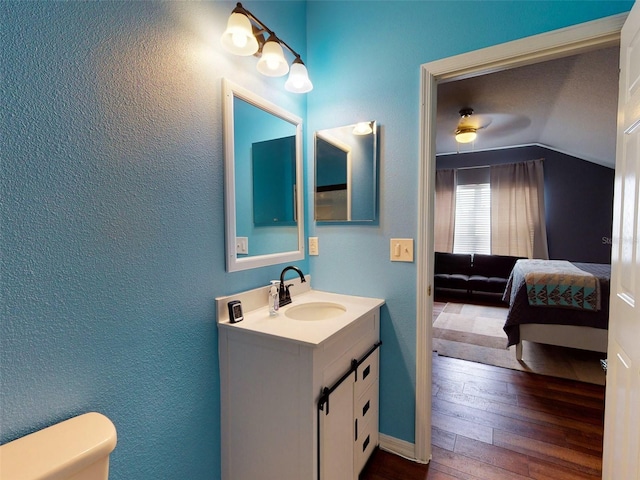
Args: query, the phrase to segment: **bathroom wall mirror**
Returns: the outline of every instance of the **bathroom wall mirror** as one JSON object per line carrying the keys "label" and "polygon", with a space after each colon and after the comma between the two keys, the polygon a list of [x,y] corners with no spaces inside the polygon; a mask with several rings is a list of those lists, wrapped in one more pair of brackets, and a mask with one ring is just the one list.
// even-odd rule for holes
{"label": "bathroom wall mirror", "polygon": [[364,223],[376,221],[377,189],[377,126],[375,120],[356,124],[317,131],[315,135],[315,222],[326,222],[339,223],[343,222]]}
{"label": "bathroom wall mirror", "polygon": [[225,203],[226,264],[228,272],[237,271],[304,259],[303,237],[302,122],[300,118],[224,78],[223,85],[224,145],[225,155]]}

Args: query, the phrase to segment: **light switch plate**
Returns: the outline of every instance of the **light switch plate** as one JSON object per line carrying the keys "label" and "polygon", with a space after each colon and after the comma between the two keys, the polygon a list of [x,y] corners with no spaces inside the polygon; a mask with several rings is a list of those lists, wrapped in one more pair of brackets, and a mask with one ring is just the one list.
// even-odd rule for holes
{"label": "light switch plate", "polygon": [[318,237],[309,237],[308,241],[309,245],[309,255],[319,255],[319,250]]}
{"label": "light switch plate", "polygon": [[414,253],[413,239],[392,238],[390,241],[390,261],[413,262],[414,258]]}
{"label": "light switch plate", "polygon": [[236,237],[236,254],[248,254],[248,237]]}

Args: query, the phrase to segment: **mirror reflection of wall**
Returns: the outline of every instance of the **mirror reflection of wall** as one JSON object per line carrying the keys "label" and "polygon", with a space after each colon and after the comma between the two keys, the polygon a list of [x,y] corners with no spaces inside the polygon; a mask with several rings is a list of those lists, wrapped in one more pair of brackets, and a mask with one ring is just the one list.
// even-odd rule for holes
{"label": "mirror reflection of wall", "polygon": [[316,138],[316,163],[315,219],[319,221],[326,220],[351,220],[351,204],[349,192],[351,153],[351,147],[328,136],[324,137],[319,131]]}
{"label": "mirror reflection of wall", "polygon": [[234,133],[236,208],[236,236],[248,238],[249,250],[248,255],[263,255],[281,251],[297,250],[298,246],[297,228],[294,216],[294,193],[296,173],[295,166],[295,125],[273,115],[239,98],[233,98],[234,116]]}
{"label": "mirror reflection of wall", "polygon": [[294,193],[296,173],[295,168],[295,140],[296,126],[239,98],[234,98],[234,125],[236,232],[237,237],[247,237],[249,246],[248,255],[251,256],[298,249],[297,226],[293,215],[295,198]]}
{"label": "mirror reflection of wall", "polygon": [[370,222],[376,220],[377,188],[377,131],[376,122],[364,122],[357,124],[317,131],[315,137],[316,170],[315,201],[315,218],[317,222]]}
{"label": "mirror reflection of wall", "polygon": [[295,202],[296,180],[295,155],[295,136],[290,136],[252,143],[253,212],[254,226],[265,226],[286,225],[291,226],[296,224],[296,207]]}
{"label": "mirror reflection of wall", "polygon": [[224,97],[225,161],[226,258],[228,271],[236,271],[304,259],[303,239],[302,178],[302,120],[268,101],[225,79],[223,83]]}

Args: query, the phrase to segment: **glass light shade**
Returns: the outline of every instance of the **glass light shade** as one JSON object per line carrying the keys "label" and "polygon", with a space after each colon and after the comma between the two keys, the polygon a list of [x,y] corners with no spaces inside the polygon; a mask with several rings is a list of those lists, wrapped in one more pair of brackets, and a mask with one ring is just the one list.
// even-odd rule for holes
{"label": "glass light shade", "polygon": [[312,90],[313,88],[312,82],[310,81],[306,67],[301,61],[296,60],[291,66],[289,76],[285,84],[285,90],[295,93],[306,93]]}
{"label": "glass light shade", "polygon": [[289,70],[289,66],[284,57],[282,48],[278,41],[270,39],[263,45],[262,51],[262,55],[257,64],[257,70],[264,75],[274,77],[279,77],[285,75]]}
{"label": "glass light shade", "polygon": [[455,138],[458,143],[469,143],[475,140],[477,136],[476,129],[472,127],[463,127],[456,130]]}
{"label": "glass light shade", "polygon": [[258,42],[253,33],[251,23],[248,17],[241,13],[232,13],[228,21],[227,28],[223,34],[221,40],[224,47],[229,51],[237,55],[246,56],[252,55],[257,52],[259,47]]}
{"label": "glass light shade", "polygon": [[372,133],[373,131],[371,126],[371,122],[360,122],[355,125],[355,126],[353,130],[353,134],[356,135],[368,135]]}

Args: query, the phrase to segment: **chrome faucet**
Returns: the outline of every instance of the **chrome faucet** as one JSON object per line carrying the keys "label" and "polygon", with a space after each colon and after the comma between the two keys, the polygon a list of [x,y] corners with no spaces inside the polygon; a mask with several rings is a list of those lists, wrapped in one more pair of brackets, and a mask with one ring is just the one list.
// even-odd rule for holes
{"label": "chrome faucet", "polygon": [[297,272],[302,282],[306,282],[303,272],[299,268],[295,266],[286,266],[282,271],[280,276],[279,297],[279,306],[282,307],[285,305],[290,304],[292,300],[290,295],[289,288],[294,284],[284,285],[284,277],[285,273],[289,270],[293,270]]}

